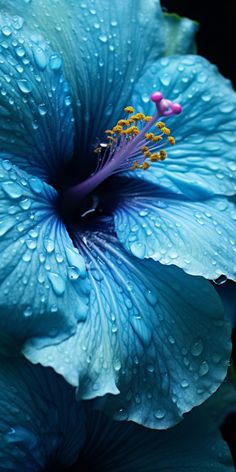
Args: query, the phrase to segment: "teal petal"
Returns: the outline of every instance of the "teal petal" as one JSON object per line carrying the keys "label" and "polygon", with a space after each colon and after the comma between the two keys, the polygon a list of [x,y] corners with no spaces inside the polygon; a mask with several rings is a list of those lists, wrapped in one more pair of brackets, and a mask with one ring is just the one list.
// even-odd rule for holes
{"label": "teal petal", "polygon": [[39,33],[34,33],[25,26],[23,20],[16,16],[11,17],[3,13],[0,13],[0,143],[0,152],[9,153],[9,157],[16,165],[32,174],[39,176],[48,181],[55,180],[62,168],[71,157],[73,150],[73,118],[68,93],[68,86],[63,76],[62,67],[62,60],[59,55],[54,53]]}
{"label": "teal petal", "polygon": [[[119,193],[120,200],[114,213],[115,230],[121,242],[127,250],[140,259],[151,258],[164,264],[174,264],[190,274],[203,276],[208,279],[217,279],[222,276],[236,280],[236,208],[234,204],[222,197],[199,201],[191,201],[184,197],[164,191],[157,187],[146,183],[141,184],[137,179],[124,180],[120,179],[119,188],[123,182],[124,191]],[[113,194],[115,189],[113,184]]]}
{"label": "teal petal", "polygon": [[187,18],[183,18],[175,14],[164,13],[164,20],[163,24],[165,41],[164,53],[165,55],[182,54],[191,54],[196,53],[196,49],[195,36],[198,29],[198,23]]}
{"label": "teal petal", "polygon": [[[91,151],[91,147],[98,136],[102,140],[105,129],[111,126],[111,119],[114,124],[123,112],[122,108],[128,104],[134,84],[144,71],[151,58],[156,58],[160,55],[163,45],[163,36],[160,32],[162,15],[158,0],[129,0],[122,2],[115,0],[111,3],[106,0],[99,0],[84,2],[69,0],[32,0],[28,2],[22,1],[8,0],[7,9],[15,14],[20,14],[33,29],[43,32],[52,46],[58,53],[62,54],[64,59],[66,76],[72,88],[73,106],[76,119],[76,134],[79,146],[78,152],[80,156],[86,151]],[[5,0],[0,0],[0,7],[6,8]]]}
{"label": "teal petal", "polygon": [[[13,337],[20,342],[29,339],[45,344],[48,338],[51,343],[59,341],[75,331],[78,321],[82,321],[86,318],[89,293],[89,285],[83,258],[74,247],[65,227],[56,214],[55,208],[57,193],[53,188],[36,177],[32,177],[13,166],[8,160],[0,161],[0,251],[1,255],[0,268],[0,332]],[[76,281],[70,276],[71,265],[77,273]]]}
{"label": "teal petal", "polygon": [[78,325],[77,333],[69,339],[56,346],[49,346],[42,349],[26,345],[23,352],[30,361],[52,367],[70,383],[77,387],[78,399],[90,399],[107,394],[107,398],[101,398],[102,407],[117,420],[130,420],[153,428],[162,429],[171,426],[180,421],[184,413],[205,400],[220,385],[226,374],[230,350],[230,329],[223,319],[223,310],[216,292],[205,279],[191,277],[175,267],[166,267],[152,261],[139,261],[124,251],[116,238],[109,233],[109,226],[106,224],[106,234],[97,233],[80,235],[75,239],[86,257],[91,286],[90,315],[83,325]]}
{"label": "teal petal", "polygon": [[75,400],[75,394],[72,388],[50,369],[46,369],[39,366],[32,366],[28,361],[21,359],[11,359],[1,356],[0,375],[0,472],[37,472],[43,470],[61,470],[61,467],[71,465],[76,459],[85,438],[85,423],[83,410]]}
{"label": "teal petal", "polygon": [[[80,466],[80,461],[88,465],[89,469],[95,472],[102,470],[106,472],[110,471],[115,472],[155,472],[159,471],[174,472],[178,471],[203,472],[234,472],[233,461],[227,444],[223,441],[217,424],[212,418],[212,405],[215,395],[209,401],[186,415],[182,423],[166,431],[156,431],[147,429],[134,424],[120,423],[110,421],[105,417],[91,412],[89,403],[86,409],[89,420],[88,438],[80,455],[78,463]],[[215,413],[221,410],[215,406]],[[219,394],[219,402],[221,397]]]}
{"label": "teal petal", "polygon": [[154,108],[148,97],[153,90],[161,90],[165,97],[182,104],[183,110],[181,114],[164,120],[170,128],[176,140],[176,145],[168,148],[168,158],[163,162],[154,163],[148,172],[136,172],[139,177],[165,187],[179,193],[183,193],[192,198],[203,198],[217,194],[223,194],[230,195],[235,193],[236,188],[236,94],[232,89],[229,82],[220,75],[217,69],[206,60],[198,56],[175,56],[161,59],[148,69],[146,73],[137,86],[133,101],[135,108],[148,114],[153,114]]}

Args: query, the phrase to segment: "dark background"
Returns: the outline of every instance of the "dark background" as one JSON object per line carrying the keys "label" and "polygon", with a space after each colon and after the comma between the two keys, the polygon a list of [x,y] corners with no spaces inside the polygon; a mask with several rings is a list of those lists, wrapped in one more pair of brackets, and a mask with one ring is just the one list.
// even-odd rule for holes
{"label": "dark background", "polygon": [[193,0],[162,0],[161,4],[168,12],[173,13],[190,18],[199,22],[199,29],[197,36],[198,53],[205,57],[213,63],[217,65],[220,71],[225,77],[230,78],[236,90],[236,18],[235,14],[236,0],[226,0],[213,2],[206,0],[201,1]]}

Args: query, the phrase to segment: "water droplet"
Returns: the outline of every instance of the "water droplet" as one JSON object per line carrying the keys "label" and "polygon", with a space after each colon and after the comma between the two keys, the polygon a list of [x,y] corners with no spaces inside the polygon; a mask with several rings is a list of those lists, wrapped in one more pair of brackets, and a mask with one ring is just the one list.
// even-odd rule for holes
{"label": "water droplet", "polygon": [[54,251],[55,247],[54,242],[52,239],[47,239],[44,241],[44,245],[46,250],[48,254],[50,254]]}
{"label": "water droplet", "polygon": [[75,267],[71,266],[73,267],[68,267],[68,276],[70,279],[70,280],[74,281],[78,279],[80,275],[78,270],[77,267]]}
{"label": "water droplet", "polygon": [[78,275],[82,278],[84,278],[86,275],[86,266],[84,258],[80,255],[78,251],[70,249],[68,246],[66,249],[67,259],[70,265],[76,268],[77,270]]}
{"label": "water droplet", "polygon": [[28,306],[24,311],[24,313],[23,313],[25,317],[29,317],[32,316],[33,312],[31,308],[31,307]]}
{"label": "water droplet", "polygon": [[163,409],[158,409],[154,414],[155,418],[159,419],[163,419],[165,415],[165,410]]}
{"label": "water droplet", "polygon": [[206,361],[203,361],[200,366],[199,373],[200,376],[203,376],[207,374],[209,370],[209,367]]}
{"label": "water droplet", "polygon": [[29,94],[32,90],[33,88],[32,83],[25,79],[20,79],[22,80],[18,80],[17,83],[20,90],[22,92],[26,94]]}
{"label": "water droplet", "polygon": [[44,51],[41,47],[38,46],[33,48],[33,53],[35,62],[39,69],[43,70],[46,68],[48,60],[46,55]]}
{"label": "water droplet", "polygon": [[217,279],[213,280],[213,281],[216,285],[220,285],[224,284],[227,280],[227,277],[224,275],[219,276]]}
{"label": "water droplet", "polygon": [[41,180],[37,178],[30,178],[29,181],[30,186],[33,191],[37,194],[40,194],[42,191],[43,185]]}
{"label": "water droplet", "polygon": [[64,293],[65,289],[65,282],[63,278],[58,274],[53,272],[50,272],[48,275],[48,279],[50,280],[52,287],[56,295],[60,296]]}
{"label": "water droplet", "polygon": [[41,116],[45,116],[47,113],[47,109],[45,104],[43,103],[38,106],[38,111]]}
{"label": "water droplet", "polygon": [[115,412],[113,416],[114,420],[118,420],[119,421],[124,420],[128,420],[128,415],[127,411],[123,408],[121,408]]}
{"label": "water droplet", "polygon": [[20,186],[16,183],[15,182],[7,181],[8,182],[3,182],[2,187],[5,192],[9,197],[13,199],[17,199],[21,197],[22,195],[22,190]]}
{"label": "water droplet", "polygon": [[135,242],[131,244],[130,249],[133,255],[139,258],[144,258],[145,256],[146,249],[144,244],[139,242]]}
{"label": "water droplet", "polygon": [[191,348],[191,352],[193,356],[197,357],[200,356],[203,350],[203,345],[201,341],[197,341],[199,342],[195,342]]}
{"label": "water droplet", "polygon": [[9,37],[12,33],[12,31],[10,27],[8,26],[3,26],[1,30],[3,35],[7,37]]}
{"label": "water droplet", "polygon": [[108,37],[104,34],[102,36],[101,34],[98,38],[102,43],[106,43],[108,41]]}
{"label": "water droplet", "polygon": [[52,55],[51,56],[49,62],[50,68],[55,71],[59,70],[62,66],[62,59],[58,54],[54,54]]}
{"label": "water droplet", "polygon": [[148,302],[153,306],[155,306],[156,305],[158,300],[158,296],[157,296],[156,292],[149,290],[146,293],[145,291],[145,296]]}
{"label": "water droplet", "polygon": [[183,381],[182,379],[181,386],[182,388],[186,388],[190,386],[189,385],[188,381],[184,379]]}
{"label": "water droplet", "polygon": [[132,316],[130,320],[131,325],[133,329],[138,336],[139,338],[145,346],[149,345],[152,337],[152,332],[149,326],[146,324],[141,316]]}

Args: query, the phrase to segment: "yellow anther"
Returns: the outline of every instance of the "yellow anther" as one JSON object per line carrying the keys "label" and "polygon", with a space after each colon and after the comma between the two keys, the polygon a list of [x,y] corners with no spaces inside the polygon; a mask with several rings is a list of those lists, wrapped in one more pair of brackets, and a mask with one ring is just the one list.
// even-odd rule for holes
{"label": "yellow anther", "polygon": [[154,142],[158,142],[162,140],[163,138],[162,137],[158,135],[158,136],[155,135],[152,140]]}
{"label": "yellow anther", "polygon": [[150,164],[147,162],[143,162],[143,163],[140,167],[141,169],[146,170],[150,167]]}
{"label": "yellow anther", "polygon": [[169,128],[165,127],[161,128],[161,131],[166,135],[170,135],[171,132]]}
{"label": "yellow anther", "polygon": [[149,140],[153,140],[154,136],[154,133],[146,133],[145,136],[146,139]]}
{"label": "yellow anther", "polygon": [[94,153],[99,154],[102,150],[102,148],[101,147],[97,147],[94,151]]}
{"label": "yellow anther", "polygon": [[116,143],[117,140],[112,136],[108,136],[107,139],[114,142],[115,141]]}
{"label": "yellow anther", "polygon": [[127,120],[127,125],[129,125],[135,122],[135,121],[132,117]]}
{"label": "yellow anther", "polygon": [[151,162],[158,162],[156,161],[160,160],[160,154],[158,153],[153,153],[150,157]]}
{"label": "yellow anther", "polygon": [[132,134],[137,135],[139,134],[139,130],[137,126],[132,126],[132,128],[131,126]]}
{"label": "yellow anther", "polygon": [[147,151],[149,151],[149,150],[148,146],[143,146],[141,149],[141,150],[143,153]]}
{"label": "yellow anther", "polygon": [[109,129],[107,130],[105,130],[105,134],[111,134],[111,135],[115,133],[111,130]]}
{"label": "yellow anther", "polygon": [[128,126],[129,124],[129,120],[120,119],[117,123],[117,125],[122,126]]}
{"label": "yellow anther", "polygon": [[158,127],[159,129],[163,129],[161,128],[165,127],[165,123],[161,121],[160,121],[156,123],[156,127]]}
{"label": "yellow anther", "polygon": [[118,125],[117,125],[113,127],[113,132],[118,132],[119,133],[123,130],[122,126]]}
{"label": "yellow anther", "polygon": [[165,160],[167,156],[167,152],[163,150],[160,150],[160,160]]}
{"label": "yellow anther", "polygon": [[142,119],[146,122],[147,122],[151,121],[152,117],[153,116],[147,116],[149,115],[146,116]]}
{"label": "yellow anther", "polygon": [[132,116],[132,119],[135,121],[143,120],[145,116],[143,113],[137,113],[137,114]]}
{"label": "yellow anther", "polygon": [[139,165],[137,161],[134,161],[132,167],[131,166],[130,170],[135,170],[139,168]]}
{"label": "yellow anther", "polygon": [[132,106],[128,106],[124,108],[124,111],[129,114],[134,113],[134,108]]}
{"label": "yellow anther", "polygon": [[167,138],[170,144],[173,145],[175,144],[175,138],[172,136],[168,136],[168,138]]}
{"label": "yellow anther", "polygon": [[152,156],[150,155],[152,155],[150,151],[149,150],[144,152],[144,157],[147,158]]}

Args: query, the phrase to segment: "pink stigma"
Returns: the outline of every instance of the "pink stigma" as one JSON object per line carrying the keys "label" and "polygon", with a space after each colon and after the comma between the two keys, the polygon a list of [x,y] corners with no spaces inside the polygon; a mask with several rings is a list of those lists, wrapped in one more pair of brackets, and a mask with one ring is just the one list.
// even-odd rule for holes
{"label": "pink stigma", "polygon": [[170,116],[174,114],[179,114],[182,112],[182,108],[180,104],[176,103],[164,98],[162,93],[158,91],[151,93],[151,99],[156,105],[157,111],[159,115],[164,116]]}

